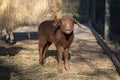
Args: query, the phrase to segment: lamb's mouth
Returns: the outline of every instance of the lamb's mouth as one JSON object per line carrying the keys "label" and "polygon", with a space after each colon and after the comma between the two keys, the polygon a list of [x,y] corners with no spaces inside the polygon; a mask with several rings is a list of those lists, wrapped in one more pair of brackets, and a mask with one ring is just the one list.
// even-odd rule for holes
{"label": "lamb's mouth", "polygon": [[69,34],[71,33],[71,30],[65,30],[67,31],[64,33]]}

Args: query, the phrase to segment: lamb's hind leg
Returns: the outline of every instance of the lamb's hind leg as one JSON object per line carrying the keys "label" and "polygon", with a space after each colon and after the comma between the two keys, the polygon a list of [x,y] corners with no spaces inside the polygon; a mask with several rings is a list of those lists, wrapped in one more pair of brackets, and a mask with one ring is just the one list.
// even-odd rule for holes
{"label": "lamb's hind leg", "polygon": [[39,40],[39,63],[42,65],[44,65],[45,55],[47,51],[49,46],[48,47],[47,41],[43,38]]}
{"label": "lamb's hind leg", "polygon": [[43,64],[43,52],[45,43],[41,41],[45,41],[40,39],[39,38],[39,43],[38,47],[39,51],[39,62],[42,66]]}
{"label": "lamb's hind leg", "polygon": [[42,59],[43,59],[43,65],[46,57],[46,54],[48,49],[51,44],[52,43],[47,43],[44,48]]}
{"label": "lamb's hind leg", "polygon": [[43,56],[42,51],[43,53],[43,48],[39,43],[39,62],[42,66],[43,65],[43,61],[42,56]]}

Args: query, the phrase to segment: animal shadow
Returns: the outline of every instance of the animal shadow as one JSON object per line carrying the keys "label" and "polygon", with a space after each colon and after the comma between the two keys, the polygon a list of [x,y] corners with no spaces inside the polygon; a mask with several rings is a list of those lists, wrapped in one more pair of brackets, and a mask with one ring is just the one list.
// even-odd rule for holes
{"label": "animal shadow", "polygon": [[[56,60],[58,60],[58,54],[57,50],[48,50],[46,54],[46,58],[48,58],[50,56],[55,57]],[[70,61],[71,57],[71,54],[69,52],[69,56],[68,58]],[[64,58],[64,54],[63,52],[62,60],[64,61],[65,59]]]}

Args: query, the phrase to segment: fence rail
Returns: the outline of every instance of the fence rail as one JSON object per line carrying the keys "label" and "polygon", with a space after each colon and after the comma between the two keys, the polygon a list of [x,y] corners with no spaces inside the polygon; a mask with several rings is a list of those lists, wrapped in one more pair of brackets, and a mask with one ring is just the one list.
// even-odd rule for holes
{"label": "fence rail", "polygon": [[92,27],[91,23],[89,21],[89,26],[91,30],[95,37],[96,37],[97,41],[104,51],[104,52],[108,53],[107,54],[111,59],[114,64],[119,75],[120,75],[120,54],[115,52],[108,47],[107,45],[98,34]]}

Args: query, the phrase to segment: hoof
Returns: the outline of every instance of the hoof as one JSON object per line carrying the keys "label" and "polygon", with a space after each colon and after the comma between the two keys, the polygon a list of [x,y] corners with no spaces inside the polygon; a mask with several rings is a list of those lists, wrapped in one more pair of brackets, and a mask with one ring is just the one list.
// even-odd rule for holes
{"label": "hoof", "polygon": [[65,70],[68,71],[70,71],[70,67],[69,64],[66,64],[65,66]]}
{"label": "hoof", "polygon": [[70,68],[65,68],[66,71],[70,71]]}
{"label": "hoof", "polygon": [[58,70],[59,73],[63,73],[63,70],[61,69]]}
{"label": "hoof", "polygon": [[44,63],[42,62],[38,63],[41,65],[44,65]]}
{"label": "hoof", "polygon": [[15,40],[9,41],[11,40],[5,40],[6,43],[11,44],[15,44],[17,42]]}
{"label": "hoof", "polygon": [[44,62],[43,61],[39,61],[40,66],[41,65],[44,65]]}

